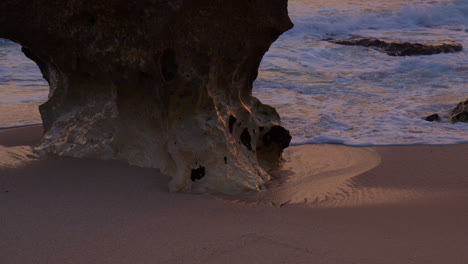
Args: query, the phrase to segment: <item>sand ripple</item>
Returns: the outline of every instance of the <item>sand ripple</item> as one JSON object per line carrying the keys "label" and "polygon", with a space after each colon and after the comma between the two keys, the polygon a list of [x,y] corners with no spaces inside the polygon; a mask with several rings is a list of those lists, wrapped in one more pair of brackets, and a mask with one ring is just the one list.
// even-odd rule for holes
{"label": "sand ripple", "polygon": [[326,204],[330,204],[334,201],[346,200],[353,191],[351,180],[352,178],[376,167],[381,161],[379,154],[372,148],[363,148],[350,147],[339,145],[304,145],[288,148],[284,155],[285,161],[281,169],[271,172],[272,180],[266,191],[256,194],[244,197],[239,201],[244,202],[270,203],[276,206],[281,206],[287,204],[298,204],[303,203],[315,206],[320,206]]}

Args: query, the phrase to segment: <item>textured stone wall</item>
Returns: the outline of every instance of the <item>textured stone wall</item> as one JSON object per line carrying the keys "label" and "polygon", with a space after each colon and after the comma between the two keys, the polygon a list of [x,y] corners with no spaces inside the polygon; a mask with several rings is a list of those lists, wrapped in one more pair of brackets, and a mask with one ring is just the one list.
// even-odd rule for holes
{"label": "textured stone wall", "polygon": [[125,160],[134,165],[159,168],[172,177],[169,188],[173,191],[212,191],[230,193],[261,189],[263,184],[269,180],[268,169],[278,164],[283,148],[288,146],[290,139],[289,132],[280,126],[280,118],[275,109],[252,97],[251,91],[261,59],[273,41],[293,26],[287,14],[287,0],[93,0],[1,0],[0,5],[0,38],[7,38],[21,44],[26,55],[37,63],[50,86],[49,100],[39,107],[46,133],[37,151],[65,156]]}

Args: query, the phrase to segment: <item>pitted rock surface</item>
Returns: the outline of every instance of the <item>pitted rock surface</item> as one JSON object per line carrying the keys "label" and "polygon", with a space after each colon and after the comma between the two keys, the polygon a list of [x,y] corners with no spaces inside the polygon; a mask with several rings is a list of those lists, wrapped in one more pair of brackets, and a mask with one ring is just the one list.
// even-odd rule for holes
{"label": "pitted rock surface", "polygon": [[[37,151],[66,156],[124,160],[135,165],[159,168],[173,178],[169,185],[171,191],[212,191],[232,193],[259,189],[269,178],[267,170],[278,162],[281,154],[275,148],[271,154],[275,161],[267,166],[262,160],[265,154],[257,155],[256,149],[261,145],[262,137],[273,127],[280,126],[280,118],[274,108],[263,104],[252,96],[251,90],[261,59],[272,43],[284,32],[292,27],[287,11],[287,0],[97,0],[93,1],[75,0],[1,0],[0,5],[0,38],[6,38],[21,44],[26,55],[37,63],[50,86],[49,100],[40,107],[45,133]],[[245,128],[249,133],[250,139],[247,145],[238,144],[243,133],[246,142]]]}

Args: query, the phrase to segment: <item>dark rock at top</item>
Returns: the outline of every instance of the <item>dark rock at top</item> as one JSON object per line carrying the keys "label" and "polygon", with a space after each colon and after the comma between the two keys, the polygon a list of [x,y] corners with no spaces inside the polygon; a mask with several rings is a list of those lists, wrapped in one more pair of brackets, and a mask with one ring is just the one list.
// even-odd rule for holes
{"label": "dark rock at top", "polygon": [[452,122],[468,122],[468,98],[466,101],[458,103],[456,107],[450,112],[450,118]]}
{"label": "dark rock at top", "polygon": [[385,53],[391,56],[400,56],[423,55],[429,55],[441,53],[448,53],[461,51],[464,49],[460,43],[453,42],[439,43],[423,44],[425,43],[408,42],[386,41],[373,38],[362,38],[340,39],[336,39],[330,38],[328,39],[323,39],[329,42],[342,45],[352,45],[368,47],[373,47],[380,51]]}
{"label": "dark rock at top", "polygon": [[[287,0],[93,0],[1,0],[0,5],[0,38],[6,38],[21,44],[26,55],[37,63],[44,77],[50,83],[50,94],[47,102],[40,106],[45,133],[37,151],[66,156],[125,160],[134,165],[159,168],[171,176],[170,191],[183,191],[195,189],[232,193],[257,189],[269,179],[268,167],[261,166],[263,158],[239,143],[244,129],[254,131],[263,126],[267,132],[271,127],[280,125],[280,118],[274,108],[263,104],[252,95],[252,87],[263,55],[281,34],[292,27],[287,11]],[[262,143],[262,133],[250,137],[248,146],[255,151]],[[276,149],[272,155],[276,164],[281,159]],[[223,160],[215,157],[225,157],[233,162],[225,164]],[[199,169],[191,170],[203,163],[204,173]],[[232,126],[234,122],[242,125],[242,130]],[[242,138],[247,143],[246,132]],[[203,180],[191,182],[203,176]]]}

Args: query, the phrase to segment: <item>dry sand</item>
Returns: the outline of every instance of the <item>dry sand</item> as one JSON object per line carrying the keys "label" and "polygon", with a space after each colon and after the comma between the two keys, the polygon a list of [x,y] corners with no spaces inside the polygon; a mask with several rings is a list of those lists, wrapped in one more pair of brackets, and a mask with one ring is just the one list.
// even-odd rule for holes
{"label": "dry sand", "polygon": [[468,145],[428,146],[408,146],[357,148],[333,145],[315,145],[292,147],[286,152],[286,161],[282,170],[274,172],[274,180],[267,191],[261,194],[225,199],[208,195],[167,193],[168,178],[156,170],[129,166],[121,162],[62,158],[37,159],[27,146],[37,142],[41,132],[40,127],[28,127],[0,131],[0,209],[0,264],[48,263],[52,264],[83,263],[113,264],[128,263],[340,263],[377,264],[381,263],[468,264]]}

